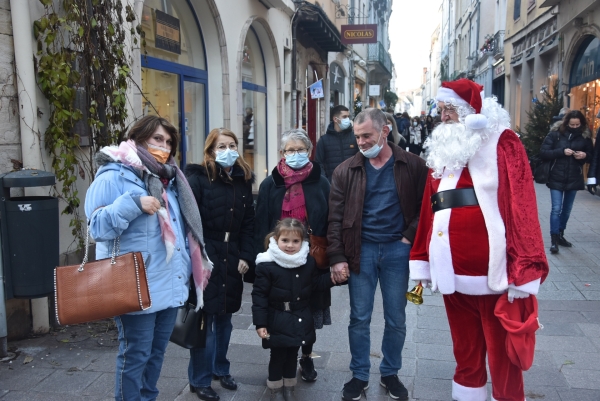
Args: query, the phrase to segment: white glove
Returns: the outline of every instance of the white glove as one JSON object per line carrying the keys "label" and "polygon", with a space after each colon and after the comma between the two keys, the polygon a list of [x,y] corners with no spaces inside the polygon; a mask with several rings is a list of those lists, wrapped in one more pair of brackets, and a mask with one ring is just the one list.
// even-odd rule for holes
{"label": "white glove", "polygon": [[240,274],[244,274],[249,270],[249,266],[247,262],[245,260],[241,259],[239,259],[238,267],[238,271]]}
{"label": "white glove", "polygon": [[522,291],[512,288],[509,287],[508,292],[508,299],[511,304],[515,298],[525,298],[529,297],[530,294],[526,292]]}
{"label": "white glove", "polygon": [[432,285],[430,280],[418,280],[424,288],[431,288],[431,284]]}

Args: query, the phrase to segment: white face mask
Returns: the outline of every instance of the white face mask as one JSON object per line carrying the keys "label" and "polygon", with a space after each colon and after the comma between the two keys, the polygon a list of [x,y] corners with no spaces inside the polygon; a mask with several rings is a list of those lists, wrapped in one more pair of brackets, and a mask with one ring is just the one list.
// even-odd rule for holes
{"label": "white face mask", "polygon": [[382,133],[380,133],[380,135],[375,145],[374,145],[370,148],[366,150],[359,149],[360,151],[366,158],[371,159],[377,157],[381,150],[382,150],[382,146],[378,144],[379,140],[381,139]]}
{"label": "white face mask", "polygon": [[389,133],[392,133],[393,129],[393,125],[392,124],[388,124],[387,126],[389,129]]}
{"label": "white face mask", "polygon": [[339,121],[339,125],[340,129],[345,130],[351,126],[351,120],[347,117],[348,118],[340,119]]}

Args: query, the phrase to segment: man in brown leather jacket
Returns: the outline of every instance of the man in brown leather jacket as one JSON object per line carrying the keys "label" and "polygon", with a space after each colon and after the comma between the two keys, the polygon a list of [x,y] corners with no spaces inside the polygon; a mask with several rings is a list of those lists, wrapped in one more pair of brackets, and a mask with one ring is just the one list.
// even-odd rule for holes
{"label": "man in brown leather jacket", "polygon": [[381,383],[393,399],[408,400],[408,392],[397,376],[402,364],[402,351],[406,334],[405,311],[409,272],[408,261],[412,242],[416,234],[423,193],[427,177],[428,170],[423,159],[387,142],[389,131],[384,113],[377,109],[368,109],[358,114],[354,122],[354,132],[360,152],[337,167],[332,176],[329,206],[328,248],[327,253],[330,258],[332,277],[336,282],[344,281],[345,272],[350,272],[348,281],[351,311],[348,331],[352,358],[350,366],[354,378],[344,385],[343,400],[359,400],[363,391],[367,389],[370,364],[370,324],[375,292],[378,280],[382,292],[385,326],[382,345],[383,358],[380,365]]}

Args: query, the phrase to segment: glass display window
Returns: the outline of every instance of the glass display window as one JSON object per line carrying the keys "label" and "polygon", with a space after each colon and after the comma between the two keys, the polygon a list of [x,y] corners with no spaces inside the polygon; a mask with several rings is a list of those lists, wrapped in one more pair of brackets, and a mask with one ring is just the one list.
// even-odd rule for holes
{"label": "glass display window", "polygon": [[258,191],[258,186],[269,173],[269,168],[267,164],[267,116],[266,77],[264,59],[261,46],[255,31],[251,26],[245,40],[242,61],[242,102],[244,110],[242,125],[242,143],[244,160],[251,166],[257,178],[253,189]]}
{"label": "glass display window", "polygon": [[206,69],[204,46],[198,21],[194,11],[186,2],[167,0],[147,0],[144,4],[142,19],[142,27],[145,37],[145,44],[141,48],[142,80],[142,115],[152,114],[160,116],[171,122],[180,132],[181,140],[177,155],[177,159],[182,167],[189,163],[200,163],[203,159],[203,149],[208,129],[208,106],[207,102],[208,86],[208,75]]}

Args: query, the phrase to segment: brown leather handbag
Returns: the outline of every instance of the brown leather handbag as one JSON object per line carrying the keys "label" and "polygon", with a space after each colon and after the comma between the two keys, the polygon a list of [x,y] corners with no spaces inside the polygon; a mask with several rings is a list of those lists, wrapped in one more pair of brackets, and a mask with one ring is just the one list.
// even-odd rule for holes
{"label": "brown leather handbag", "polygon": [[308,225],[309,241],[309,254],[315,259],[317,268],[322,269],[328,269],[330,266],[329,259],[327,255],[326,250],[328,246],[328,242],[327,237],[312,235],[312,229]]}
{"label": "brown leather handbag", "polygon": [[141,252],[132,252],[119,256],[119,237],[114,240],[112,255],[108,258],[88,263],[89,234],[88,226],[85,255],[82,263],[78,265],[60,266],[55,269],[54,280],[56,315],[57,322],[61,325],[74,324],[98,320],[138,311],[149,309],[152,304],[147,280],[146,269]]}

